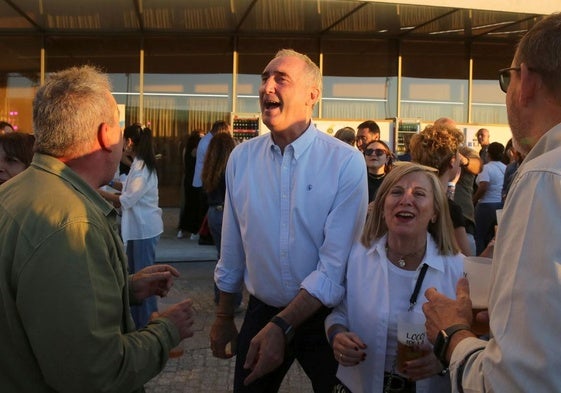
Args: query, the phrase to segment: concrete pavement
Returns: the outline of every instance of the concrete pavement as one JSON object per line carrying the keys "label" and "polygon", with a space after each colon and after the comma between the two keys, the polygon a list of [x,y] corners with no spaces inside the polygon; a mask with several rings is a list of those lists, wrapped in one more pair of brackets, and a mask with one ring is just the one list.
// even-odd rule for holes
{"label": "concrete pavement", "polygon": [[[182,275],[175,283],[180,296],[189,297],[193,300],[196,313],[195,332],[194,336],[183,341],[185,352],[181,357],[170,359],[161,373],[146,385],[146,392],[151,393],[191,393],[195,392],[224,393],[232,391],[235,359],[224,360],[213,357],[209,345],[209,334],[214,315],[213,290],[213,281],[212,276],[217,254],[214,246],[200,246],[197,241],[186,238],[176,239],[176,228],[179,209],[164,208],[164,232],[157,247],[156,258],[158,263],[169,263],[178,269]],[[296,361],[281,386],[280,393],[313,393],[310,382]],[[236,316],[235,321],[239,328],[243,319],[243,313]],[[247,294],[245,294],[243,303],[247,304]],[[165,307],[162,301],[159,306]]]}

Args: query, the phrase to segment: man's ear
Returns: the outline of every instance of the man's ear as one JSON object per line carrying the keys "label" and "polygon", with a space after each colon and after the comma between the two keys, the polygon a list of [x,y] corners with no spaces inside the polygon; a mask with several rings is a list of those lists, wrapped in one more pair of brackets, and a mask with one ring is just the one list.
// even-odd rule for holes
{"label": "man's ear", "polygon": [[312,107],[318,102],[320,94],[320,92],[318,88],[312,87],[310,90],[310,103]]}
{"label": "man's ear", "polygon": [[110,152],[113,150],[111,148],[112,144],[111,137],[109,134],[109,130],[110,132],[108,125],[105,123],[101,123],[98,127],[97,137],[99,145],[100,145],[101,149],[105,151]]}

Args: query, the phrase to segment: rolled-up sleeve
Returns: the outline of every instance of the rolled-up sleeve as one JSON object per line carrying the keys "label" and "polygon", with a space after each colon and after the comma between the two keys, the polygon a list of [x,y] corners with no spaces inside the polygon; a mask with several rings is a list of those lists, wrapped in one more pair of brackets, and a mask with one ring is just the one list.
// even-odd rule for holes
{"label": "rolled-up sleeve", "polygon": [[347,263],[351,248],[354,242],[359,240],[365,222],[368,200],[366,169],[364,158],[358,152],[352,154],[347,164],[342,169],[339,176],[339,187],[331,210],[325,223],[324,234],[324,241],[319,250],[319,257],[317,269],[310,274],[303,280],[301,287],[319,300],[327,307],[333,307],[342,301],[345,291],[343,284],[345,276]]}

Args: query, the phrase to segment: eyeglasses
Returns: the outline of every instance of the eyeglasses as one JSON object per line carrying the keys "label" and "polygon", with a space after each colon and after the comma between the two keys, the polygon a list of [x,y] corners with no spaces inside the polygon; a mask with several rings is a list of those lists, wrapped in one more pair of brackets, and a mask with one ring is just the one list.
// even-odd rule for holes
{"label": "eyeglasses", "polygon": [[[521,68],[522,67],[511,67],[509,68],[500,69],[499,72],[499,84],[502,91],[506,93],[511,80],[511,76],[510,72],[513,71],[520,72]],[[536,68],[528,67],[527,66],[527,70],[531,72],[537,72],[539,73],[541,71],[534,69]]]}
{"label": "eyeglasses", "polygon": [[388,153],[385,150],[381,149],[373,149],[369,148],[371,149],[365,149],[363,153],[366,156],[370,156],[373,154],[375,154],[377,156],[381,156]]}
{"label": "eyeglasses", "polygon": [[509,68],[500,69],[499,72],[499,84],[502,91],[506,93],[511,80],[511,76],[510,71],[516,71],[518,72],[522,69],[519,67],[511,67]]}

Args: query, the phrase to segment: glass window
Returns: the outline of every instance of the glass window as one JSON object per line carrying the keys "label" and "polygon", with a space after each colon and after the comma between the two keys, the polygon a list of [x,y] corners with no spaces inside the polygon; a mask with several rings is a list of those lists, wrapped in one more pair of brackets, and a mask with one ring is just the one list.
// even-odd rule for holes
{"label": "glass window", "polygon": [[449,117],[461,123],[467,121],[467,98],[468,80],[438,79],[417,78],[403,77],[402,82],[401,107],[401,117],[406,118],[418,118],[431,122],[441,117]]}
{"label": "glass window", "polygon": [[413,41],[406,41],[401,44],[402,65],[401,118],[419,118],[431,122],[440,117],[450,117],[460,123],[467,121],[468,105],[469,58],[466,54],[465,44],[461,41],[455,42],[439,42],[437,46],[434,42]]}
{"label": "glass window", "polygon": [[40,83],[40,65],[41,39],[37,37],[0,36],[0,46],[3,50],[2,60],[0,64],[0,120],[9,122],[17,130],[29,133],[33,133],[32,116],[32,103],[35,92]]}
{"label": "glass window", "polygon": [[395,93],[396,84],[391,81],[397,74],[396,50],[387,42],[382,41],[353,39],[355,40],[328,39],[322,42],[324,83],[322,102],[322,117],[329,119],[347,119],[352,120],[381,119],[396,116]]}
{"label": "glass window", "polygon": [[207,131],[216,120],[229,120],[232,104],[232,45],[229,37],[201,37],[197,39],[186,39],[182,36],[174,37],[170,36],[155,37],[144,39],[144,64],[143,115],[144,123],[153,130],[156,140],[156,147],[159,159],[159,168],[160,204],[164,206],[169,205],[179,205],[179,195],[182,173],[182,150],[189,133],[195,130]]}

